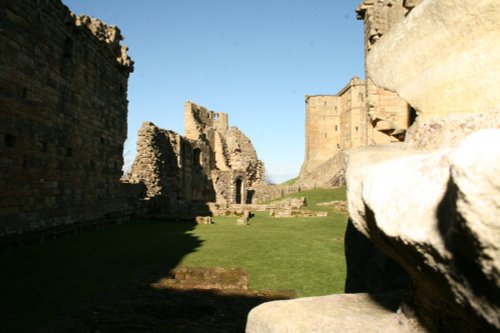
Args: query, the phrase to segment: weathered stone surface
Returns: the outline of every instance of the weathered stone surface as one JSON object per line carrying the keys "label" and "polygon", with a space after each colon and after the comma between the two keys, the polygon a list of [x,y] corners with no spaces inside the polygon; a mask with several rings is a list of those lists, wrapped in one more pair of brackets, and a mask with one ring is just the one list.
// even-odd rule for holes
{"label": "weathered stone surface", "polygon": [[249,188],[249,196],[252,199],[247,201],[254,203],[260,203],[283,197],[289,194],[300,192],[302,190],[308,189],[308,187],[303,185],[280,185],[262,184],[258,184]]}
{"label": "weathered stone surface", "polygon": [[128,78],[133,69],[133,63],[126,53],[126,46],[119,45],[122,38],[119,29],[87,16],[76,16],[58,0],[44,1],[19,0],[15,1],[2,1],[0,7],[0,181],[0,237],[44,230],[65,230],[64,226],[90,220],[105,218],[108,213],[122,211],[132,208],[127,201],[127,187],[121,183],[123,160],[123,145],[127,135],[127,92]]}
{"label": "weathered stone surface", "polygon": [[243,132],[233,125],[228,131],[226,137],[224,138],[226,143],[226,150],[223,154],[226,156],[227,162],[226,162],[230,169],[244,171],[246,175],[246,185],[249,187],[259,184],[264,183],[264,177],[265,171],[263,162],[258,159],[257,153],[250,140]]}
{"label": "weathered stone surface", "polygon": [[369,77],[379,86],[394,91],[416,109],[423,118],[456,113],[477,113],[492,110],[500,105],[500,94],[498,94],[498,79],[500,68],[500,2],[493,0],[470,1],[466,0],[431,0],[423,2],[412,10],[404,20],[395,25],[381,37],[368,53],[366,64]]}
{"label": "weathered stone surface", "polygon": [[247,217],[241,217],[237,219],[237,225],[242,225],[240,226],[247,225],[248,225],[249,218]]}
{"label": "weathered stone surface", "polygon": [[170,276],[162,278],[155,282],[151,283],[151,287],[158,289],[174,288],[177,289],[195,289],[242,290],[248,290],[248,275],[242,268],[236,267],[231,267],[227,268],[223,267],[178,267],[170,271]]}
{"label": "weathered stone surface", "polygon": [[269,211],[269,215],[272,217],[278,218],[297,217],[324,217],[328,216],[328,212],[306,210],[286,208],[271,208]]}
{"label": "weathered stone surface", "polygon": [[307,202],[305,197],[302,197],[298,198],[289,198],[273,202],[268,206],[275,208],[299,209],[303,207],[303,206],[307,206]]}
{"label": "weathered stone surface", "polygon": [[211,216],[197,216],[195,219],[196,223],[199,224],[212,224],[212,220]]}
{"label": "weathered stone surface", "polygon": [[378,333],[423,332],[416,322],[407,319],[401,314],[396,313],[399,297],[391,295],[382,297],[365,294],[341,294],[327,296],[306,298],[284,301],[276,301],[263,304],[253,309],[249,314],[245,333],[300,333],[307,332],[326,333],[361,332]]}
{"label": "weathered stone surface", "polygon": [[333,200],[335,201],[324,202],[318,203],[317,206],[327,206],[332,207],[339,213],[346,214],[348,213],[347,206],[347,201],[343,200]]}
{"label": "weathered stone surface", "polygon": [[[399,158],[369,166],[350,164],[347,175],[349,210],[354,225],[378,247],[400,263],[410,275],[415,285],[415,290],[411,304],[419,317],[432,331],[494,331],[500,329],[500,235],[499,231],[500,197],[500,130],[485,130],[469,136],[456,150],[446,149]],[[364,160],[354,158],[351,162]]]}
{"label": "weathered stone surface", "polygon": [[476,114],[464,114],[466,115],[457,114],[440,117],[435,117],[428,119],[418,119],[408,131],[405,142],[406,146],[410,149],[434,149],[448,147],[456,147],[463,141],[466,136],[482,129],[493,128],[500,128],[500,111],[498,108],[497,111],[493,111]]}

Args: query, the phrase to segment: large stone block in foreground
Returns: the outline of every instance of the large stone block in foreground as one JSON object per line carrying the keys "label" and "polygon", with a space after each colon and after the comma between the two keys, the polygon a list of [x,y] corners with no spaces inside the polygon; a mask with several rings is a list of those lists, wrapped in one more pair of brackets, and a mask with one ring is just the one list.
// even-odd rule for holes
{"label": "large stone block in foreground", "polygon": [[372,165],[355,163],[364,160],[354,158],[348,168],[346,177],[348,189],[349,210],[354,226],[373,242],[380,249],[401,264],[411,277],[414,287],[409,303],[419,318],[433,332],[492,332],[500,330],[500,218],[500,129],[478,131],[466,138],[457,149],[444,149],[398,158]]}
{"label": "large stone block in foreground", "polygon": [[293,333],[314,332],[318,333],[349,332],[380,333],[392,333],[419,332],[419,328],[412,322],[400,320],[400,314],[396,313],[394,305],[397,309],[397,295],[391,295],[382,299],[366,294],[340,294],[327,296],[305,298],[283,301],[276,301],[263,304],[253,309],[249,315],[246,329],[246,333]]}
{"label": "large stone block in foreground", "polygon": [[500,73],[500,1],[494,0],[426,0],[414,8],[405,19],[397,24],[380,38],[368,53],[366,62],[368,75],[377,85],[396,92],[411,105],[419,111],[424,118],[455,113],[475,113],[493,110],[500,105],[500,95],[498,91],[498,80]]}

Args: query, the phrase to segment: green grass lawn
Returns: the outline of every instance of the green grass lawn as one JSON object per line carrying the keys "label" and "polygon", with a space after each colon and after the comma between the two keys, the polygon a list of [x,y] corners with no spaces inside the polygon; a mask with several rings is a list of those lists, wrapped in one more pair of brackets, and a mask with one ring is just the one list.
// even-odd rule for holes
{"label": "green grass lawn", "polygon": [[162,266],[172,268],[178,265],[191,266],[241,266],[249,273],[251,290],[296,290],[301,297],[342,292],[345,278],[345,266],[343,240],[347,217],[333,212],[330,207],[315,207],[315,203],[345,198],[344,189],[332,190],[316,190],[294,194],[295,197],[307,196],[309,209],[329,210],[329,216],[321,218],[297,218],[275,219],[268,217],[267,213],[257,213],[250,221],[250,226],[237,226],[235,217],[215,217],[213,225],[194,225],[187,223],[164,221],[135,221],[122,225],[95,230],[60,240],[0,253],[0,331],[10,332],[31,331],[54,318],[61,311],[72,307],[102,290],[125,284],[151,266]]}

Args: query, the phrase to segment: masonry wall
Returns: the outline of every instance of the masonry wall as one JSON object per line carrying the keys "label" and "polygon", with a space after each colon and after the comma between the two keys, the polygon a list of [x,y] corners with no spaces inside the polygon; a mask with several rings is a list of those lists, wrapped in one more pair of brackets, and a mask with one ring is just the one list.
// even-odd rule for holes
{"label": "masonry wall", "polygon": [[334,95],[318,95],[314,96],[306,96],[305,102],[306,106],[306,134],[305,157],[305,161],[302,167],[301,173],[306,173],[310,172],[327,160],[335,155],[341,148],[341,122],[340,120],[341,108],[339,104],[339,97]]}
{"label": "masonry wall", "polygon": [[104,217],[106,213],[124,209],[124,185],[120,183],[123,161],[122,154],[127,128],[127,81],[132,68],[132,63],[119,43],[122,38],[119,30],[87,17],[75,17],[59,0],[17,0],[15,1],[0,1],[0,236]]}
{"label": "masonry wall", "polygon": [[338,93],[340,100],[341,115],[340,119],[341,125],[341,142],[340,146],[341,150],[366,145],[366,129],[367,123],[366,110],[365,81],[361,80],[357,77],[353,77],[349,83]]}

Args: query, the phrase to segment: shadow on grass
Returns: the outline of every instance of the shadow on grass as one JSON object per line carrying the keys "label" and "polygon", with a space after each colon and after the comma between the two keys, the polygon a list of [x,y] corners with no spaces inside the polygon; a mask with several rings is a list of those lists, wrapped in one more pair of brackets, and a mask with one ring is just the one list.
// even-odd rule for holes
{"label": "shadow on grass", "polygon": [[0,253],[0,266],[2,270],[0,277],[0,319],[2,332],[145,332],[243,332],[248,311],[254,306],[277,297],[263,294],[233,293],[214,291],[184,291],[169,289],[153,289],[150,284],[167,275],[170,270],[178,265],[184,256],[199,249],[203,242],[190,233],[196,226],[194,222],[150,221],[136,221],[118,226],[112,226],[68,237],[64,239]]}
{"label": "shadow on grass", "polygon": [[167,269],[175,267],[181,259],[201,246],[202,242],[188,233],[196,227],[194,223],[184,222],[134,221],[120,226],[111,226],[68,237],[64,239],[0,253],[0,266],[2,270],[0,277],[0,321],[5,332],[29,332],[37,329],[56,317],[64,310],[70,309],[86,299],[103,291],[126,283],[152,265],[158,265]]}

